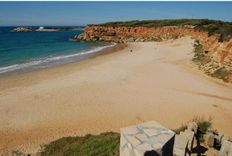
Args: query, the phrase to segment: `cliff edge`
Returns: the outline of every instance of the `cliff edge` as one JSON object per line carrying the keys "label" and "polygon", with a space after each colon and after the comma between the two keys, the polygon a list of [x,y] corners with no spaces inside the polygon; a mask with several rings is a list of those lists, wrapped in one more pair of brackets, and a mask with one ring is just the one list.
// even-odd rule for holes
{"label": "cliff edge", "polygon": [[121,43],[130,42],[160,41],[179,38],[185,36],[190,36],[196,40],[195,49],[195,54],[193,60],[199,67],[202,70],[209,75],[214,77],[219,78],[227,82],[232,82],[232,38],[227,36],[226,40],[222,40],[220,36],[224,35],[216,33],[210,36],[209,31],[204,31],[200,29],[195,29],[196,26],[189,25],[175,26],[146,27],[142,26],[136,26],[100,25],[90,25],[85,27],[85,30],[83,34],[74,36],[74,39],[78,41],[101,41]]}

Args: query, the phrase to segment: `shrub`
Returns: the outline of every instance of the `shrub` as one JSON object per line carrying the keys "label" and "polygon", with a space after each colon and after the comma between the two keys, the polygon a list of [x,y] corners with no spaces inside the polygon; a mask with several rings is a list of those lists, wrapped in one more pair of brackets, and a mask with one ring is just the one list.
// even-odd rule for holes
{"label": "shrub", "polygon": [[[196,135],[197,139],[199,139],[200,142],[204,142],[204,134],[206,133],[208,129],[212,127],[212,118],[210,118],[207,120],[206,121],[204,117],[195,117],[190,121],[192,122],[196,122],[198,126],[198,130]],[[187,124],[184,124],[178,128],[173,130],[176,134],[179,134],[187,129]]]}
{"label": "shrub", "polygon": [[13,150],[12,152],[11,150],[11,155],[14,156],[26,156],[26,154],[18,150]]}
{"label": "shrub", "polygon": [[203,47],[197,39],[194,44],[194,56],[192,60],[198,62],[202,63],[203,59],[205,58],[205,54],[203,48]]}
{"label": "shrub", "polygon": [[88,135],[81,137],[65,137],[52,142],[49,144],[43,146],[42,149],[41,156],[63,156],[67,155],[84,156],[118,156],[119,154],[120,134],[111,132],[106,132],[108,133],[103,133],[99,135]]}
{"label": "shrub", "polygon": [[207,120],[206,120],[203,118],[198,118],[197,117],[196,122],[198,126],[198,128],[204,135],[206,133],[208,129],[212,127],[212,119],[210,118]]}
{"label": "shrub", "polygon": [[207,130],[212,127],[212,119],[210,116],[208,120],[207,120],[203,117],[196,117],[192,120],[197,123],[198,127],[198,131],[197,140],[198,138],[200,142],[204,142],[204,134],[206,134]]}
{"label": "shrub", "polygon": [[180,134],[180,132],[182,132],[186,130],[187,129],[187,125],[185,124],[184,124],[178,128],[173,130],[176,134]]}
{"label": "shrub", "polygon": [[212,75],[212,76],[217,78],[222,79],[222,80],[227,82],[228,81],[228,77],[229,71],[224,67],[222,67],[220,68],[215,71],[214,72]]}

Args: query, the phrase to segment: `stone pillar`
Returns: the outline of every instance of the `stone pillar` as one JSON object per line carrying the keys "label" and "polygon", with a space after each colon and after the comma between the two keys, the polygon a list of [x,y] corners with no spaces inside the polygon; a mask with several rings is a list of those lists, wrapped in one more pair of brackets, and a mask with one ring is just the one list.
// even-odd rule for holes
{"label": "stone pillar", "polygon": [[205,143],[206,145],[212,148],[214,145],[214,140],[215,138],[213,134],[211,133],[206,133],[204,137]]}
{"label": "stone pillar", "polygon": [[219,156],[232,156],[232,142],[231,142],[227,140],[223,140],[221,148],[219,154]]}
{"label": "stone pillar", "polygon": [[176,135],[175,140],[174,147],[174,151],[173,155],[176,156],[189,156],[191,155],[192,145],[193,147],[194,136],[194,132],[187,129],[183,132],[182,132],[178,135]]}
{"label": "stone pillar", "polygon": [[175,134],[173,131],[164,127],[158,123],[154,121],[153,121],[141,124],[127,127],[121,129],[120,148],[120,156],[144,156],[148,155],[161,156],[173,156],[173,150]]}

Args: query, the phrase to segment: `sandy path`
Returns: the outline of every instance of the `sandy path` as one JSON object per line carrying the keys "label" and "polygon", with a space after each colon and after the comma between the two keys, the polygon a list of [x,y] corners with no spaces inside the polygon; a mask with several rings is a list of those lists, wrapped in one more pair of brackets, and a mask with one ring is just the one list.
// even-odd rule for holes
{"label": "sandy path", "polygon": [[[171,41],[159,43],[132,43],[126,48],[118,52],[83,61],[79,63],[70,64],[44,70],[0,78],[0,151],[15,149],[19,149],[28,152],[32,152],[38,150],[40,144],[46,143],[63,136],[72,135],[80,135],[88,133],[97,133],[105,131],[119,131],[120,127],[151,120],[155,120],[170,128],[176,128],[193,117],[204,115],[207,119],[210,115],[213,119],[214,127],[232,137],[232,87],[215,81],[194,69],[190,69],[193,65],[189,64],[192,56],[192,40],[189,38],[183,38],[172,42]],[[132,54],[129,49],[133,49]]]}

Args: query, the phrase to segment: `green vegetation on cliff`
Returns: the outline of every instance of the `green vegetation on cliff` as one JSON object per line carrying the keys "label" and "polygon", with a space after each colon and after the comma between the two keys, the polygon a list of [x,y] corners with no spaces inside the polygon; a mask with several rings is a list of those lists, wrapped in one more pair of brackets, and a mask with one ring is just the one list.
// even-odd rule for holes
{"label": "green vegetation on cliff", "polygon": [[203,49],[203,47],[198,40],[196,42],[195,40],[194,47],[194,56],[192,60],[201,64],[203,64],[204,60],[204,59],[206,55]]}
{"label": "green vegetation on cliff", "polygon": [[197,30],[204,31],[208,32],[209,36],[211,35],[215,35],[219,40],[220,41],[226,41],[232,38],[232,22],[226,22],[217,20],[201,19],[176,19],[174,20],[146,20],[138,21],[140,20],[128,21],[111,22],[100,24],[98,25],[103,26],[113,26],[117,27],[117,26],[136,27],[140,26],[145,27],[161,27],[168,26],[187,27],[192,27]]}
{"label": "green vegetation on cliff", "polygon": [[[119,156],[120,146],[120,135],[119,133],[111,132],[105,132],[107,133],[102,133],[98,135],[91,135],[89,134],[84,136],[66,137],[61,138],[57,140],[53,141],[48,144],[41,146],[41,150],[37,153],[35,153],[36,155],[41,156]],[[197,130],[198,132],[196,137],[202,142],[204,142],[204,136],[207,131],[212,127],[212,120],[210,117],[207,121],[204,117],[195,117],[189,122],[194,122],[197,124],[198,128]],[[185,131],[187,128],[188,123],[187,123],[185,124],[184,124],[180,127],[174,130],[173,130],[176,134],[180,134],[180,132]],[[18,156],[23,156],[30,155],[17,150],[11,151],[11,155]]]}
{"label": "green vegetation on cliff", "polygon": [[[197,39],[194,44],[194,55],[192,59],[199,67],[202,65],[203,65],[209,62],[210,60],[209,56],[207,55],[207,51],[204,51],[203,47]],[[228,82],[229,76],[228,78],[229,72],[230,71],[223,66],[222,67],[218,66],[214,72],[212,73],[206,71],[207,74],[216,78],[221,79],[226,82]]]}
{"label": "green vegetation on cliff", "polygon": [[[77,156],[119,156],[120,137],[120,133],[106,132],[108,133],[104,133],[97,135],[88,135],[80,137],[76,136],[77,137],[65,137],[52,142],[42,147],[42,151],[38,155],[45,156]],[[200,141],[202,142],[204,141],[203,136],[212,125],[212,119],[205,120],[204,117],[196,117],[191,120],[197,123],[198,127],[199,134],[198,136]],[[174,131],[178,134],[188,128],[186,123],[179,128],[175,130]]]}
{"label": "green vegetation on cliff", "polygon": [[226,82],[228,82],[229,69],[228,71],[225,67],[221,67],[215,71],[214,72],[212,75],[214,77],[221,79]]}
{"label": "green vegetation on cliff", "polygon": [[52,142],[50,144],[44,145],[41,154],[41,156],[64,156],[68,155],[83,156],[118,156],[119,154],[120,135],[119,133],[107,132],[108,133],[103,133],[99,135],[88,135],[81,137],[65,137]]}

